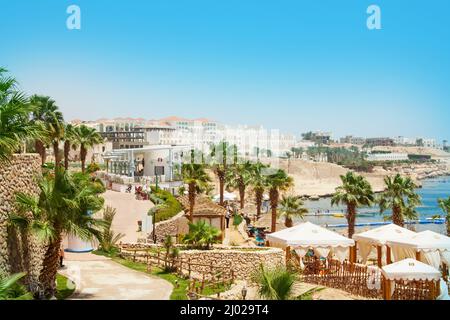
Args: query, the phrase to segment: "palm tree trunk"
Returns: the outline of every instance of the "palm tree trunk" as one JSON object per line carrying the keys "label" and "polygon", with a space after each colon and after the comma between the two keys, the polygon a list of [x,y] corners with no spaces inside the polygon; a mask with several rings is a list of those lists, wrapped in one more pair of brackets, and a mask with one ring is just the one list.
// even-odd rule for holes
{"label": "palm tree trunk", "polygon": [[355,227],[356,213],[356,209],[355,205],[351,204],[348,204],[347,207],[347,216],[346,216],[348,224],[348,238],[350,238],[351,239],[355,232]]}
{"label": "palm tree trunk", "polygon": [[240,209],[244,209],[245,201],[245,190],[246,186],[245,185],[243,182],[240,182],[239,187],[240,203]]}
{"label": "palm tree trunk", "polygon": [[59,149],[59,143],[56,141],[54,141],[53,144],[53,148],[55,160],[55,168],[60,166]]}
{"label": "palm tree trunk", "polygon": [[193,216],[195,203],[195,199],[196,187],[194,183],[190,183],[188,186],[189,202],[190,207],[189,210],[189,220],[192,224],[193,220]]}
{"label": "palm tree trunk", "polygon": [[225,181],[224,176],[221,172],[219,175],[219,183],[220,201],[219,203],[222,207],[224,204],[224,187]]}
{"label": "palm tree trunk", "polygon": [[275,232],[276,231],[277,213],[278,202],[279,194],[277,189],[276,188],[272,188],[271,190],[270,188],[270,198],[272,215],[271,227],[271,232]]}
{"label": "palm tree trunk", "polygon": [[85,165],[87,152],[86,148],[82,145],[80,148],[80,155],[81,165],[82,173],[85,173]]}
{"label": "palm tree trunk", "polygon": [[64,164],[65,170],[68,170],[69,164],[69,159],[70,147],[70,143],[67,141],[65,141],[64,144]]}
{"label": "palm tree trunk", "polygon": [[35,147],[37,154],[38,152],[41,158],[41,165],[44,165],[46,161],[46,149],[43,143],[39,140],[35,140]]}
{"label": "palm tree trunk", "polygon": [[263,197],[263,191],[258,189],[256,190],[255,191],[255,201],[257,214],[257,218],[259,218],[261,214],[261,210]]}
{"label": "palm tree trunk", "polygon": [[288,229],[289,228],[293,226],[293,222],[292,218],[291,218],[287,216],[286,215],[285,221],[285,225]]}
{"label": "palm tree trunk", "polygon": [[401,208],[397,206],[394,206],[392,212],[392,219],[393,223],[399,226],[403,227],[404,225],[403,217],[402,216],[401,212]]}
{"label": "palm tree trunk", "polygon": [[450,238],[450,214],[448,213],[446,217],[447,234],[447,236],[449,236]]}
{"label": "palm tree trunk", "polygon": [[43,265],[42,269],[40,273],[39,280],[44,290],[46,296],[53,296],[56,292],[56,276],[59,264],[59,260],[60,250],[62,239],[60,231],[57,231],[57,238],[48,245],[47,250],[44,257]]}

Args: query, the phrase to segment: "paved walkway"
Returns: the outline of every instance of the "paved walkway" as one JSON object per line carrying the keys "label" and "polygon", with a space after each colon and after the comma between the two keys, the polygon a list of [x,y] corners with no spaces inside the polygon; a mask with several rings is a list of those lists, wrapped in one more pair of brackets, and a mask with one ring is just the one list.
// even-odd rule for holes
{"label": "paved walkway", "polygon": [[76,290],[70,299],[101,300],[168,300],[173,289],[173,285],[162,279],[130,269],[119,264],[106,257],[96,255],[89,253],[66,253],[64,262],[65,267],[58,272],[68,277],[76,283]]}

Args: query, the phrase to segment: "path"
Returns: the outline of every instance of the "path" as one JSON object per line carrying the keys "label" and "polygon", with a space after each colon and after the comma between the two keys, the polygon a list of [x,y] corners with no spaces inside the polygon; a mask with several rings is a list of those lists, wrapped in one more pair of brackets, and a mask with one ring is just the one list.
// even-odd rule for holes
{"label": "path", "polygon": [[65,253],[65,268],[61,269],[60,273],[68,277],[72,280],[76,282],[76,291],[69,299],[104,300],[168,300],[173,289],[173,285],[162,279],[130,269],[119,264],[106,257],[96,255],[89,253]]}
{"label": "path", "polygon": [[125,243],[130,242],[137,242],[138,238],[143,237],[142,233],[138,232],[138,221],[143,219],[147,214],[148,210],[154,206],[150,201],[136,200],[134,193],[124,193],[108,190],[103,195],[105,202],[105,206],[110,206],[116,209],[116,214],[112,226],[115,233],[121,233],[125,235],[120,241]]}

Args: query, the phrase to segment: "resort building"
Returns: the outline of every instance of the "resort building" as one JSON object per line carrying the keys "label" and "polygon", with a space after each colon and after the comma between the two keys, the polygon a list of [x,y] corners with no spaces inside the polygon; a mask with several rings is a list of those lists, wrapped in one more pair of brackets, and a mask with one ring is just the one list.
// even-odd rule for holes
{"label": "resort building", "polygon": [[136,129],[132,131],[104,131],[99,134],[107,141],[112,142],[112,148],[115,149],[141,148],[148,144],[146,140],[146,136],[144,132]]}
{"label": "resort building", "polygon": [[340,138],[340,143],[343,144],[349,144],[360,145],[364,145],[366,141],[366,139],[361,137],[355,137],[351,135],[349,135],[342,138]]}
{"label": "resort building", "polygon": [[416,145],[416,138],[411,138],[400,136],[393,138],[394,144],[400,146],[412,146]]}
{"label": "resort building", "polygon": [[152,124],[154,125],[149,125],[142,127],[138,127],[137,130],[144,132],[144,137],[146,142],[150,145],[178,145],[183,143],[182,139],[178,133],[176,128],[172,126],[168,125],[160,124]]}
{"label": "resort building", "polygon": [[408,155],[409,154],[403,153],[371,153],[367,155],[367,160],[370,161],[402,161],[409,160]]}
{"label": "resort building", "polygon": [[110,152],[106,152],[103,157],[107,165],[107,173],[122,176],[129,177],[133,181],[146,179],[154,183],[157,175],[160,182],[178,181],[180,177],[180,170],[184,155],[188,154],[189,146],[154,145],[141,148],[135,148],[116,150]]}
{"label": "resort building", "polygon": [[437,144],[435,139],[419,138],[418,138],[416,142],[417,146],[424,147],[433,148],[437,148]]}
{"label": "resort building", "polygon": [[331,141],[332,143],[332,134],[333,133],[329,132],[315,131],[317,132],[309,132],[305,134],[302,135],[304,140],[309,140],[315,142],[316,145],[326,145],[330,144]]}
{"label": "resort building", "polygon": [[378,138],[367,138],[366,141],[366,145],[371,146],[369,147],[382,146],[394,146],[394,141],[392,138],[380,137]]}

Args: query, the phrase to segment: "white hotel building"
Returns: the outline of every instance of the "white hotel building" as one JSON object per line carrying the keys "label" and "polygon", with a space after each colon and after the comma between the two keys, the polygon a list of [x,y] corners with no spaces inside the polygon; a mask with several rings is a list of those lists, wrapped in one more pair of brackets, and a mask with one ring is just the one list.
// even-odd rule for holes
{"label": "white hotel building", "polygon": [[367,155],[367,160],[370,161],[401,161],[408,160],[408,154],[404,153],[371,153]]}

